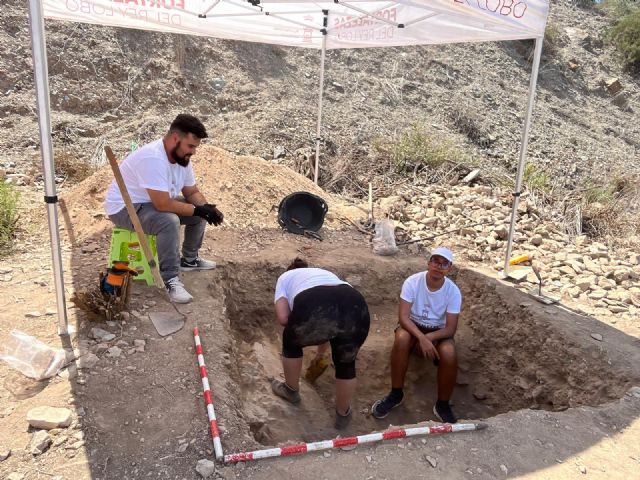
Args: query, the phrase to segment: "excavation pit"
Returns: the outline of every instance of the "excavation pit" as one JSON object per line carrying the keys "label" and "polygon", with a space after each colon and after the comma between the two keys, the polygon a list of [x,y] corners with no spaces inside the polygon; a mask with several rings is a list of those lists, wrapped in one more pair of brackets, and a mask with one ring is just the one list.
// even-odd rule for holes
{"label": "excavation pit", "polygon": [[[405,402],[380,421],[369,415],[372,403],[386,394],[390,387],[389,356],[393,341],[393,331],[397,323],[398,295],[404,279],[411,274],[424,269],[424,261],[406,260],[403,264],[381,258],[380,264],[339,262],[317,264],[336,273],[361,291],[367,300],[371,314],[371,329],[357,359],[358,385],[353,404],[354,414],[351,426],[344,432],[334,431],[334,372],[331,366],[314,384],[301,380],[301,404],[294,406],[275,396],[270,389],[270,378],[282,378],[280,327],[275,324],[273,309],[273,292],[277,278],[284,271],[283,266],[263,262],[259,264],[238,264],[225,268],[216,288],[223,292],[226,313],[234,340],[230,374],[239,384],[237,403],[252,435],[261,444],[270,446],[289,441],[316,441],[342,435],[357,435],[385,429],[390,425],[407,425],[435,419],[431,409],[436,398],[436,369],[431,362],[415,356],[411,359],[405,387]],[[463,304],[456,340],[459,366],[458,378],[452,399],[453,408],[460,419],[477,420],[520,409],[540,409],[558,411],[583,405],[598,405],[621,397],[631,384],[632,375],[627,367],[612,363],[606,351],[585,332],[585,324],[597,320],[577,315],[557,306],[545,306],[508,285],[475,271],[463,268],[454,270],[451,277],[462,290]],[[314,347],[305,348],[304,371],[314,352]]]}

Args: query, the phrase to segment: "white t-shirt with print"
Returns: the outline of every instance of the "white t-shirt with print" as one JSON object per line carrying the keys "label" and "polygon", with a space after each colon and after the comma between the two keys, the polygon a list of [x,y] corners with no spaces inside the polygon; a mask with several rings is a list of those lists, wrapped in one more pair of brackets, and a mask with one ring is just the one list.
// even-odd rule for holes
{"label": "white t-shirt with print", "polygon": [[447,313],[456,314],[460,313],[462,296],[459,289],[451,279],[446,278],[442,287],[438,290],[433,292],[428,289],[426,283],[426,276],[427,272],[423,271],[410,276],[405,281],[402,288],[400,297],[407,302],[411,303],[410,318],[413,322],[421,326],[431,328],[444,328],[446,323],[445,314]]}
{"label": "white t-shirt with print", "polygon": [[[184,186],[194,186],[196,182],[191,163],[185,167],[170,163],[163,145],[163,140],[159,139],[144,146],[128,155],[120,167],[121,172],[130,197],[133,204],[152,202],[146,189],[168,192],[171,198],[179,197]],[[107,215],[112,215],[123,209],[125,205],[116,182],[114,178],[107,192],[104,205]]]}
{"label": "white t-shirt with print", "polygon": [[332,286],[344,284],[349,285],[348,283],[339,279],[336,275],[329,271],[318,268],[298,268],[287,271],[278,278],[276,285],[274,303],[283,297],[287,299],[290,309],[293,310],[294,297],[305,290],[318,286]]}

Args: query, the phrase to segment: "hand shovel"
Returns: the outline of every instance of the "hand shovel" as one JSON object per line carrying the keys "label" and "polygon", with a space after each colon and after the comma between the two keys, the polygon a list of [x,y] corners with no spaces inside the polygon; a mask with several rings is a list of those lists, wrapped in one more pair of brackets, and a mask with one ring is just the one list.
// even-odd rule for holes
{"label": "hand shovel", "polygon": [[138,237],[139,242],[153,275],[156,287],[164,291],[168,300],[177,313],[169,312],[150,312],[149,316],[155,328],[160,336],[167,336],[180,330],[184,325],[186,317],[177,308],[170,298],[164,287],[164,282],[161,276],[157,265],[136,212],[134,208],[114,154],[109,146],[104,147],[105,152],[110,164],[133,226]]}

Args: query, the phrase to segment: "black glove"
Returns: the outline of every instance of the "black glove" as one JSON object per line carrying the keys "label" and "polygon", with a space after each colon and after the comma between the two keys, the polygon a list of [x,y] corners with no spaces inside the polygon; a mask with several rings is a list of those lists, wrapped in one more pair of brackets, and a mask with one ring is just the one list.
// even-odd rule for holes
{"label": "black glove", "polygon": [[224,216],[221,211],[217,209],[215,205],[211,204],[205,204],[200,206],[195,206],[194,213],[195,216],[198,216],[206,220],[210,225],[213,224],[217,226],[223,222]]}

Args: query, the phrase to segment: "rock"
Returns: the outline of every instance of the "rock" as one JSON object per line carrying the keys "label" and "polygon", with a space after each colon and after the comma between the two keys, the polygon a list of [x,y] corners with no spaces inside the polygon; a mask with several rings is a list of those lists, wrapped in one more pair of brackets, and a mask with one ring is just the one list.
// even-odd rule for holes
{"label": "rock", "polygon": [[605,86],[609,92],[613,95],[617,94],[618,93],[623,90],[622,84],[620,82],[618,78],[610,78],[604,81]]}
{"label": "rock", "polygon": [[330,453],[325,451],[323,454],[324,458],[330,458],[331,456],[331,454]]}
{"label": "rock", "polygon": [[531,241],[532,245],[536,246],[540,246],[542,244],[543,240],[542,236],[540,235],[534,235],[531,239]]}
{"label": "rock", "polygon": [[477,399],[480,400],[484,400],[487,398],[488,394],[482,387],[476,387],[473,392],[473,396]]}
{"label": "rock", "polygon": [[122,353],[122,349],[116,346],[113,346],[108,349],[106,355],[113,358],[118,358]]}
{"label": "rock", "polygon": [[33,311],[25,314],[25,317],[30,318],[37,318],[42,316],[42,313],[38,311]]}
{"label": "rock", "polygon": [[39,455],[43,453],[48,449],[52,442],[52,440],[50,436],[46,430],[38,430],[33,436],[29,448],[30,453],[35,456]]}
{"label": "rock", "polygon": [[107,342],[112,340],[115,338],[115,334],[113,334],[102,329],[97,327],[95,327],[91,329],[90,333],[90,337],[95,339],[99,341],[100,342]]}
{"label": "rock", "polygon": [[72,417],[72,413],[69,409],[46,406],[41,406],[30,409],[27,415],[27,420],[30,426],[37,429],[42,429],[49,430],[55,428],[67,428],[71,423]]}
{"label": "rock", "polygon": [[424,460],[430,464],[432,468],[436,468],[437,464],[437,460],[434,458],[428,455],[424,455]]}
{"label": "rock", "polygon": [[581,474],[586,474],[587,472],[587,470],[585,466],[580,466],[579,469]]}
{"label": "rock", "polygon": [[505,474],[506,477],[508,474],[508,468],[503,464],[501,464],[500,467],[501,471]]}
{"label": "rock", "polygon": [[584,277],[579,277],[575,279],[575,286],[576,286],[581,289],[580,290],[584,292],[588,290],[591,286],[595,284],[595,282],[596,278],[592,276],[582,276]]}
{"label": "rock", "polygon": [[24,474],[17,472],[11,472],[6,478],[6,480],[22,480],[25,478]]}
{"label": "rock", "polygon": [[591,333],[590,336],[594,339],[601,342],[602,340],[603,342],[603,338],[601,334],[593,333]]}
{"label": "rock", "polygon": [[282,146],[276,146],[273,151],[273,158],[276,159],[284,158],[286,155],[286,149]]}
{"label": "rock", "polygon": [[99,357],[92,353],[88,353],[80,357],[77,361],[77,368],[82,369],[90,369],[94,367],[99,361]]}
{"label": "rock", "polygon": [[215,463],[207,459],[202,459],[197,462],[196,469],[199,475],[203,478],[207,478],[211,476],[215,471]]}
{"label": "rock", "polygon": [[480,173],[480,169],[474,169],[461,180],[462,183],[470,183],[476,179],[479,175]]}
{"label": "rock", "polygon": [[11,454],[11,449],[8,449],[10,448],[4,446],[0,446],[0,462],[1,462],[7,459]]}

